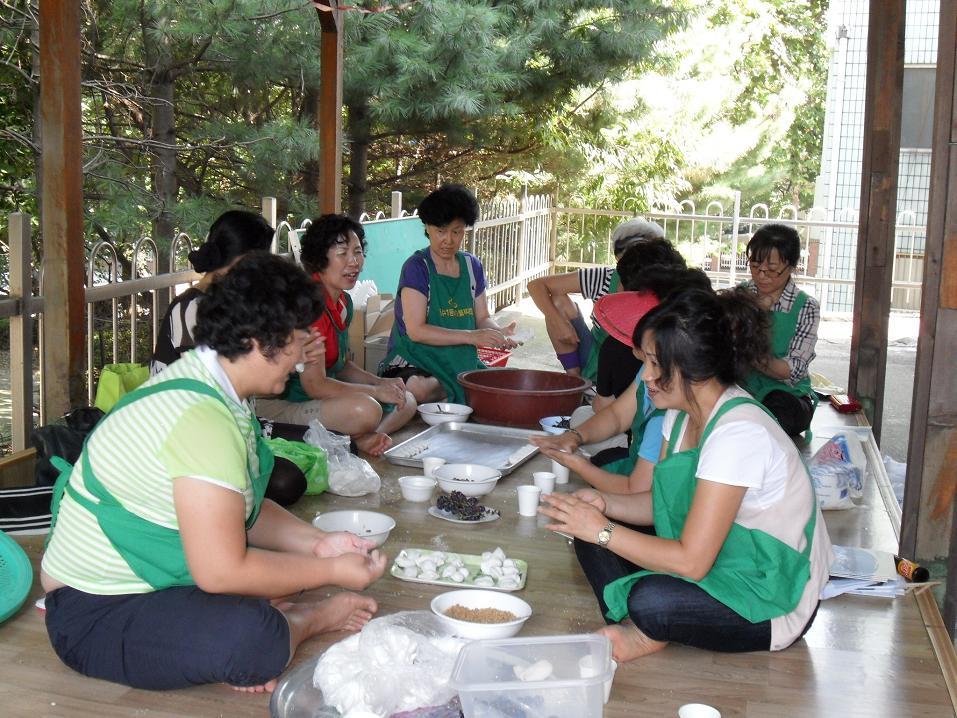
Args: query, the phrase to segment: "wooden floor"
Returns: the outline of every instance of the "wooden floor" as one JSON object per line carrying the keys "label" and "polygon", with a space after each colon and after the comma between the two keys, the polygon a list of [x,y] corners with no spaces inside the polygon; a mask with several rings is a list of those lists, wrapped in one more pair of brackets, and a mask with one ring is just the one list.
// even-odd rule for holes
{"label": "wooden floor", "polygon": [[[715,705],[724,717],[953,716],[954,711],[942,671],[914,596],[891,600],[843,596],[825,602],[805,640],[780,653],[720,654],[676,646],[618,669],[605,717],[676,716],[678,707],[691,701]],[[384,548],[392,556],[403,547],[427,547],[473,554],[500,546],[510,555],[529,563],[527,586],[520,594],[535,611],[525,626],[523,636],[589,632],[603,625],[593,598],[566,540],[543,529],[544,519],[518,517],[515,486],[530,481],[531,471],[544,469],[546,460],[538,456],[501,481],[486,503],[502,510],[501,520],[472,526],[456,525],[427,516],[426,505],[403,501],[395,479],[408,470],[382,462],[375,463],[384,480],[381,493],[355,500],[331,496],[309,497],[295,507],[299,514],[310,519],[317,511],[346,507],[379,509],[393,516],[398,524]],[[239,694],[219,685],[154,694],[81,677],[60,664],[48,644],[41,614],[32,605],[42,592],[35,584],[33,596],[16,617],[0,626],[0,717],[79,716],[219,717],[268,716],[268,696]],[[827,513],[826,518],[833,543],[895,550],[897,543],[892,517],[876,484],[870,482],[863,506],[850,511]],[[444,589],[396,580],[388,575],[368,590],[379,602],[381,614],[409,609],[427,610],[432,596]],[[305,644],[294,663],[316,655],[342,635],[334,635]],[[842,418],[823,405],[815,422],[819,437]],[[20,541],[35,563],[39,561],[42,539],[31,537]],[[425,427],[417,423],[398,438],[405,438]]]}

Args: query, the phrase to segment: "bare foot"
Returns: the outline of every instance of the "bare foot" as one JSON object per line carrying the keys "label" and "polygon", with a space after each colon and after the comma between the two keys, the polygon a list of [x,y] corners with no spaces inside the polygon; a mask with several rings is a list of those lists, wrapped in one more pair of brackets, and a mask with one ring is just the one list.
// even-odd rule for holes
{"label": "bare foot", "polygon": [[278,679],[273,679],[264,684],[255,686],[229,686],[234,690],[239,692],[254,693],[272,693],[275,689],[278,683]]}
{"label": "bare foot", "polygon": [[355,443],[359,450],[369,454],[374,457],[379,457],[392,446],[392,439],[386,434],[375,432],[355,437]]}
{"label": "bare foot", "polygon": [[299,603],[276,607],[283,613],[290,625],[294,646],[300,642],[318,634],[342,630],[354,632],[365,626],[379,608],[374,598],[350,592],[341,592],[319,602]]}
{"label": "bare foot", "polygon": [[640,631],[630,619],[626,619],[619,624],[607,626],[596,632],[605,636],[611,641],[613,658],[620,663],[625,663],[661,650],[667,646],[667,642],[653,640]]}

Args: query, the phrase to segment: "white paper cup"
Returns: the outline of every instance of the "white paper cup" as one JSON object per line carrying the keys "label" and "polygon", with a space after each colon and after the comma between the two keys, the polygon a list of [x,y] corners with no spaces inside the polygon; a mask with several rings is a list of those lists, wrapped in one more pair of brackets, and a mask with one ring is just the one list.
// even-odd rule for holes
{"label": "white paper cup", "polygon": [[[599,664],[598,657],[590,654],[582,657],[579,661],[579,672],[581,678],[589,678],[597,676],[602,672],[599,668]],[[604,682],[604,702],[607,703],[610,697],[610,693],[615,673],[618,666],[617,662],[612,659],[610,662],[611,668],[611,677]]]}
{"label": "white paper cup", "polygon": [[537,509],[542,491],[540,487],[533,485],[520,485],[517,489],[519,509],[519,514],[528,517],[533,517],[537,515]]}
{"label": "white paper cup", "polygon": [[679,718],[721,718],[720,712],[713,707],[705,704],[695,703],[682,705],[678,711]]}
{"label": "white paper cup", "polygon": [[434,478],[434,471],[446,463],[446,459],[435,457],[427,457],[423,459],[423,472],[426,477]]}
{"label": "white paper cup", "polygon": [[551,471],[555,476],[555,484],[566,484],[569,480],[569,468],[554,460],[550,463],[552,464]]}
{"label": "white paper cup", "polygon": [[534,485],[540,488],[543,494],[553,493],[554,489],[556,477],[554,473],[550,472],[534,472],[533,477]]}

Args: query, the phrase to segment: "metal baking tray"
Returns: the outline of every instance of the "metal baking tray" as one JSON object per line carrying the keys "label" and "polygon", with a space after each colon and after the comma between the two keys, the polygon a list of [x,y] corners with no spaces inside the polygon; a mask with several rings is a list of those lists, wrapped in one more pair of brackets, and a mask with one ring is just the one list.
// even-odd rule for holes
{"label": "metal baking tray", "polygon": [[445,459],[447,463],[477,463],[494,468],[507,475],[527,461],[538,452],[538,448],[528,443],[529,436],[548,436],[547,432],[516,428],[471,423],[449,422],[433,426],[386,451],[384,457],[393,464],[422,468],[424,457],[439,457]]}

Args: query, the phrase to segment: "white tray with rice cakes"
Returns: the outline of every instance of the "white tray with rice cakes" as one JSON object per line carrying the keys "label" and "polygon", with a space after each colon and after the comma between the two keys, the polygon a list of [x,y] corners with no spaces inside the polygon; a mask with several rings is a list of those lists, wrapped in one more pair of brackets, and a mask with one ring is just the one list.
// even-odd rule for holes
{"label": "white tray with rice cakes", "polygon": [[480,555],[464,554],[420,548],[405,548],[397,555],[390,569],[391,575],[400,580],[456,588],[483,588],[488,590],[517,591],[524,588],[528,571],[528,564],[525,560],[506,557],[500,549]]}

